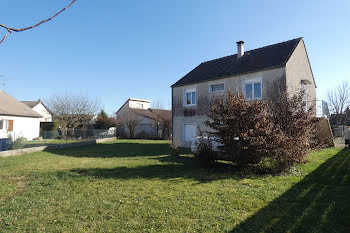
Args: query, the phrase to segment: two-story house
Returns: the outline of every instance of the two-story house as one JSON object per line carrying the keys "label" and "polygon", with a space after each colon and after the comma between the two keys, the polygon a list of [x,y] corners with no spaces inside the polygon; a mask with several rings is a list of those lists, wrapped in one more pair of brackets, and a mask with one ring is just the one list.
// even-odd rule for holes
{"label": "two-story house", "polygon": [[205,129],[203,122],[208,119],[211,98],[215,95],[221,94],[228,90],[238,92],[244,94],[247,99],[272,99],[276,97],[284,90],[291,94],[304,90],[305,95],[304,99],[306,103],[314,103],[316,96],[316,86],[303,38],[299,38],[248,51],[244,51],[244,41],[237,42],[237,54],[209,61],[202,63],[182,78],[172,85],[172,109],[173,131],[173,141],[183,147],[189,147],[192,141],[198,134],[198,127]]}

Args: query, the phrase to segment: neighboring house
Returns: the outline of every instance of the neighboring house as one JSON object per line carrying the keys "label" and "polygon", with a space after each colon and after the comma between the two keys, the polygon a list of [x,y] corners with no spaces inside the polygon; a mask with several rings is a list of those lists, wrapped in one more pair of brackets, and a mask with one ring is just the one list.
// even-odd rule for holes
{"label": "neighboring house", "polygon": [[[138,123],[134,131],[134,137],[139,138],[163,138],[165,139],[170,138],[171,128],[171,110],[159,109],[150,108],[151,104],[150,100],[137,99],[133,98],[129,98],[116,113],[116,117],[123,120],[124,123],[128,120],[133,120]],[[120,133],[126,137],[130,137],[130,133],[128,127],[124,124]]]}
{"label": "neighboring house", "polygon": [[40,125],[40,119],[42,116],[30,108],[26,105],[12,97],[3,91],[0,91],[0,138],[7,138],[10,134],[14,140],[20,137],[24,137],[28,140],[39,137]]}
{"label": "neighboring house", "polygon": [[275,99],[281,92],[285,90],[289,93],[294,93],[304,90],[304,101],[308,104],[314,104],[316,96],[316,86],[304,42],[303,38],[298,38],[292,40],[244,52],[244,41],[237,42],[237,54],[209,61],[202,63],[189,73],[172,85],[172,108],[173,130],[173,141],[181,146],[189,147],[194,138],[198,135],[198,127],[204,130],[203,122],[208,119],[211,98],[215,95],[221,94],[228,90],[244,94],[247,99]]}
{"label": "neighboring house", "polygon": [[43,103],[40,99],[37,101],[23,101],[21,102],[25,104],[36,112],[40,114],[42,117],[40,118],[40,122],[52,122],[52,115],[49,110]]}

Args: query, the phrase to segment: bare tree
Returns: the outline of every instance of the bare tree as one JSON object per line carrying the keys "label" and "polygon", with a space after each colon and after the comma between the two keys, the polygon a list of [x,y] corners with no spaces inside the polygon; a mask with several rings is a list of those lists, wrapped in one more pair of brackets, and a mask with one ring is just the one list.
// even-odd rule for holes
{"label": "bare tree", "polygon": [[170,120],[166,113],[166,112],[155,109],[151,109],[151,111],[155,116],[153,127],[156,130],[157,134],[157,138],[169,139],[171,134],[171,118]]}
{"label": "bare tree", "polygon": [[164,106],[160,100],[156,101],[152,103],[152,108],[160,109],[164,109]]}
{"label": "bare tree", "polygon": [[339,124],[345,111],[350,105],[350,86],[348,81],[345,81],[332,90],[328,90],[327,95],[328,102],[331,112],[335,114],[336,118],[337,124]]}
{"label": "bare tree", "polygon": [[140,124],[140,120],[137,114],[136,114],[131,111],[127,111],[123,113],[122,113],[120,117],[118,117],[128,129],[129,131],[129,136],[130,138],[134,138],[135,136],[135,128]]}
{"label": "bare tree", "polygon": [[91,99],[88,95],[82,94],[74,94],[67,92],[63,93],[57,93],[51,96],[51,97],[48,101],[48,106],[54,116],[55,121],[57,121],[62,130],[75,129],[80,126],[86,126],[90,124],[93,117],[101,108],[100,100],[96,99]]}
{"label": "bare tree", "polygon": [[1,27],[8,31],[7,32],[0,41],[0,44],[11,34],[14,32],[20,32],[35,28],[47,22],[52,20],[63,12],[74,4],[77,0],[72,0],[68,5],[58,12],[56,13],[52,16],[37,23],[33,25],[22,28],[15,28],[7,26],[3,24],[0,24],[0,28]]}

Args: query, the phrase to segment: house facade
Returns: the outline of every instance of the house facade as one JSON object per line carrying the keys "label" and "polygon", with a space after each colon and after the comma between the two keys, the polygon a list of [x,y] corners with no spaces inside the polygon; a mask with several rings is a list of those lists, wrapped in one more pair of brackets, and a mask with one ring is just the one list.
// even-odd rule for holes
{"label": "house facade", "polygon": [[0,138],[8,138],[10,135],[14,140],[18,138],[23,137],[29,140],[39,137],[40,125],[40,121],[41,115],[36,112],[30,108],[26,105],[4,92],[0,90]]}
{"label": "house facade", "polygon": [[173,141],[179,145],[185,147],[189,147],[196,136],[198,136],[198,126],[203,130],[208,130],[202,123],[207,120],[212,97],[231,91],[244,94],[247,99],[275,99],[281,92],[286,91],[291,94],[304,91],[304,101],[308,104],[314,104],[316,97],[316,86],[304,42],[303,37],[292,40],[256,49],[244,52],[244,41],[237,42],[237,54],[209,61],[202,63],[189,73],[172,85],[172,109],[173,131]]}
{"label": "house facade", "polygon": [[129,98],[116,113],[116,117],[122,120],[124,123],[120,133],[124,137],[130,137],[130,131],[127,126],[125,122],[132,120],[136,122],[136,125],[134,131],[134,138],[162,138],[166,139],[170,137],[171,117],[171,112],[170,110],[150,108],[151,104],[151,100],[145,100],[141,99]]}
{"label": "house facade", "polygon": [[25,104],[33,110],[41,115],[40,122],[52,122],[52,115],[48,109],[43,103],[41,100],[37,100],[39,101],[23,101],[21,102]]}

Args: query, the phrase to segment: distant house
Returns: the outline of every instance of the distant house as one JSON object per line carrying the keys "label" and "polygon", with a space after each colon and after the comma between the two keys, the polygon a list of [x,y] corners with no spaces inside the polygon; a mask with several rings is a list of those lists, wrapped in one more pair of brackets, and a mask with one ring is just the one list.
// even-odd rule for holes
{"label": "distant house", "polygon": [[15,139],[22,137],[26,138],[27,140],[31,140],[34,138],[39,137],[40,125],[40,119],[42,116],[23,103],[14,98],[3,91],[0,91],[0,138],[6,138],[10,136]]}
{"label": "distant house", "polygon": [[287,93],[294,93],[304,91],[303,101],[311,106],[315,104],[316,98],[316,85],[303,38],[299,38],[251,50],[244,52],[244,41],[237,42],[237,54],[232,55],[208,61],[202,63],[182,78],[172,85],[173,140],[181,146],[189,147],[194,139],[199,134],[198,127],[205,131],[203,122],[207,120],[210,109],[210,102],[214,96],[223,94],[227,91],[237,92],[245,95],[247,100],[262,99],[268,99],[272,100],[278,96],[282,91],[287,91]]}
{"label": "distant house", "polygon": [[130,137],[130,132],[125,122],[132,120],[138,123],[134,130],[134,137],[139,138],[161,138],[166,139],[170,138],[171,128],[171,110],[160,109],[150,108],[151,104],[150,100],[137,99],[133,98],[129,98],[116,113],[117,119],[121,119],[124,124],[121,130],[121,134],[126,137]]}
{"label": "distant house", "polygon": [[40,122],[52,122],[52,115],[49,110],[43,103],[40,99],[37,101],[23,101],[21,102],[25,104],[33,110],[41,115]]}

